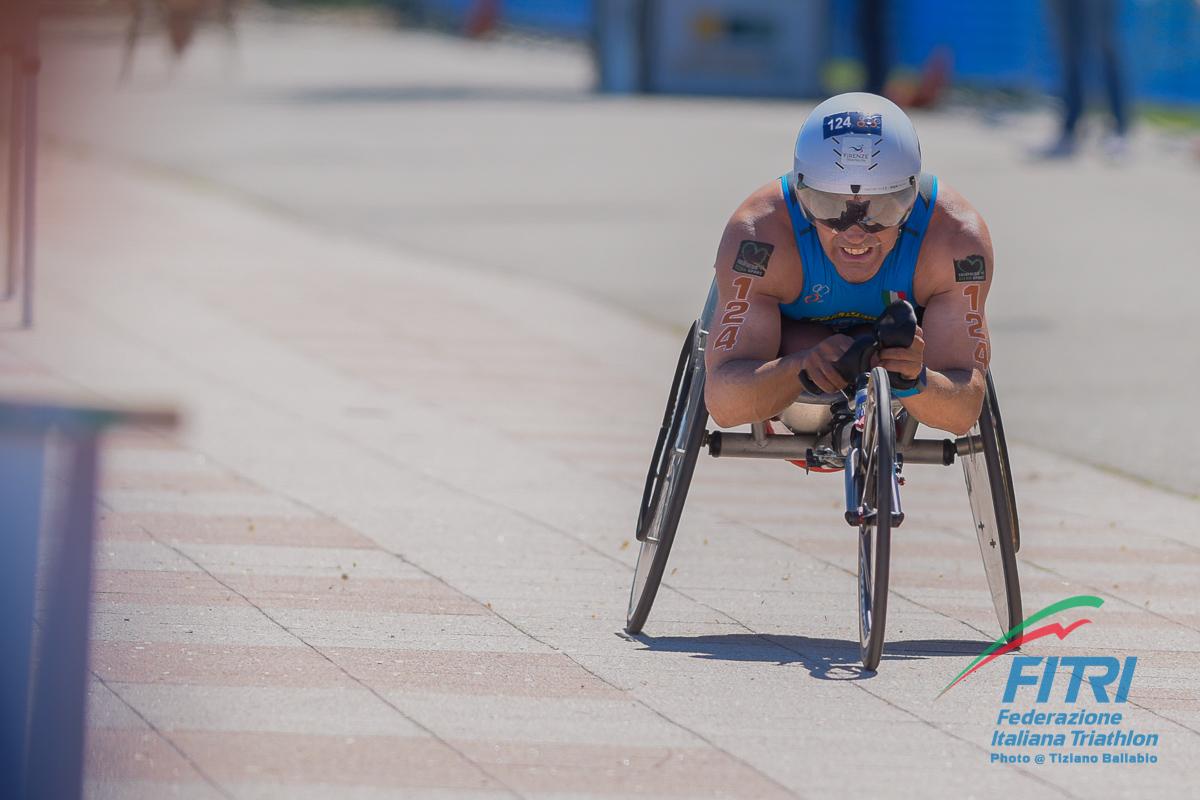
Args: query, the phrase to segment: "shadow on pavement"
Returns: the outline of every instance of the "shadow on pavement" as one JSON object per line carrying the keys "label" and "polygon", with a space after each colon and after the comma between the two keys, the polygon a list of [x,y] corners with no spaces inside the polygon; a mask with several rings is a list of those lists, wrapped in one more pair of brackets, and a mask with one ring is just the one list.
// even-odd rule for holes
{"label": "shadow on pavement", "polygon": [[[725,634],[691,637],[651,637],[644,635],[628,637],[652,651],[686,653],[702,659],[773,663],[778,665],[799,664],[805,667],[812,676],[824,680],[857,680],[873,677],[875,673],[861,668],[859,645],[858,641],[785,635]],[[881,662],[921,659],[936,657],[965,657],[979,655],[993,642],[968,640],[905,640],[886,643]]]}
{"label": "shadow on pavement", "polygon": [[271,93],[266,99],[278,102],[305,104],[358,104],[365,103],[494,101],[561,103],[591,101],[596,96],[584,90],[530,87],[472,86],[399,86],[353,86],[310,88]]}

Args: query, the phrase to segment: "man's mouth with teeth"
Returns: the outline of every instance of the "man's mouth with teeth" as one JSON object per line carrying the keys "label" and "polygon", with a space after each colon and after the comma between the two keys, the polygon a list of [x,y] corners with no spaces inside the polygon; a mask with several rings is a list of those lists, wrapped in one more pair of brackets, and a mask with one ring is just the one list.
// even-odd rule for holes
{"label": "man's mouth with teeth", "polygon": [[860,256],[866,254],[871,249],[870,246],[862,245],[864,246],[854,247],[842,246],[841,249],[847,254],[851,256]]}

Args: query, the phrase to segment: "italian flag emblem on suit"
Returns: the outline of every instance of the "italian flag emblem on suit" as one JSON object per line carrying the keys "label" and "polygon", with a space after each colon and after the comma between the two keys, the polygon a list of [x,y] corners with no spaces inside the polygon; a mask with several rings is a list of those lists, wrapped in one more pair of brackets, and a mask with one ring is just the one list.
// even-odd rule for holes
{"label": "italian flag emblem on suit", "polygon": [[882,299],[885,307],[899,300],[909,300],[905,292],[891,291],[882,291]]}

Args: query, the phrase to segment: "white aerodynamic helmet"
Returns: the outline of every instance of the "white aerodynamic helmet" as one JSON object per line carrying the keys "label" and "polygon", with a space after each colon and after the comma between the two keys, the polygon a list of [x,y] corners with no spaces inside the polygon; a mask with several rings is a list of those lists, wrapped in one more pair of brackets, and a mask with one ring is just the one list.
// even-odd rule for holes
{"label": "white aerodynamic helmet", "polygon": [[911,121],[902,109],[884,97],[868,93],[852,92],[835,96],[819,104],[810,114],[801,127],[795,144],[793,180],[799,185],[821,192],[856,195],[874,195],[892,193],[915,185],[922,163],[920,144]]}

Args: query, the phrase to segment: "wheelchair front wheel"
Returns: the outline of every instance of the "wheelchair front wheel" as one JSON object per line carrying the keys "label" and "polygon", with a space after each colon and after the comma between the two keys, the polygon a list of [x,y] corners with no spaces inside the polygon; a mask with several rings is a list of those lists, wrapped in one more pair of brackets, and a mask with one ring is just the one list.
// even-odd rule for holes
{"label": "wheelchair front wheel", "polygon": [[857,459],[856,479],[860,504],[858,585],[860,648],[861,661],[866,670],[875,671],[883,652],[888,591],[890,558],[890,536],[895,499],[896,432],[891,410],[890,385],[886,371],[880,366],[872,370],[867,386],[868,395],[861,436],[861,448],[851,456]]}
{"label": "wheelchair front wheel", "polygon": [[979,420],[967,435],[968,453],[962,457],[967,491],[993,605],[1002,631],[1008,632],[1023,620],[1022,599],[1016,559],[1020,539],[1014,489],[999,407],[990,371],[986,379],[985,397]]}
{"label": "wheelchair front wheel", "polygon": [[703,334],[695,322],[683,344],[655,449],[646,479],[636,532],[640,548],[629,599],[626,630],[631,634],[641,633],[659,588],[701,447],[708,416],[704,398]]}

